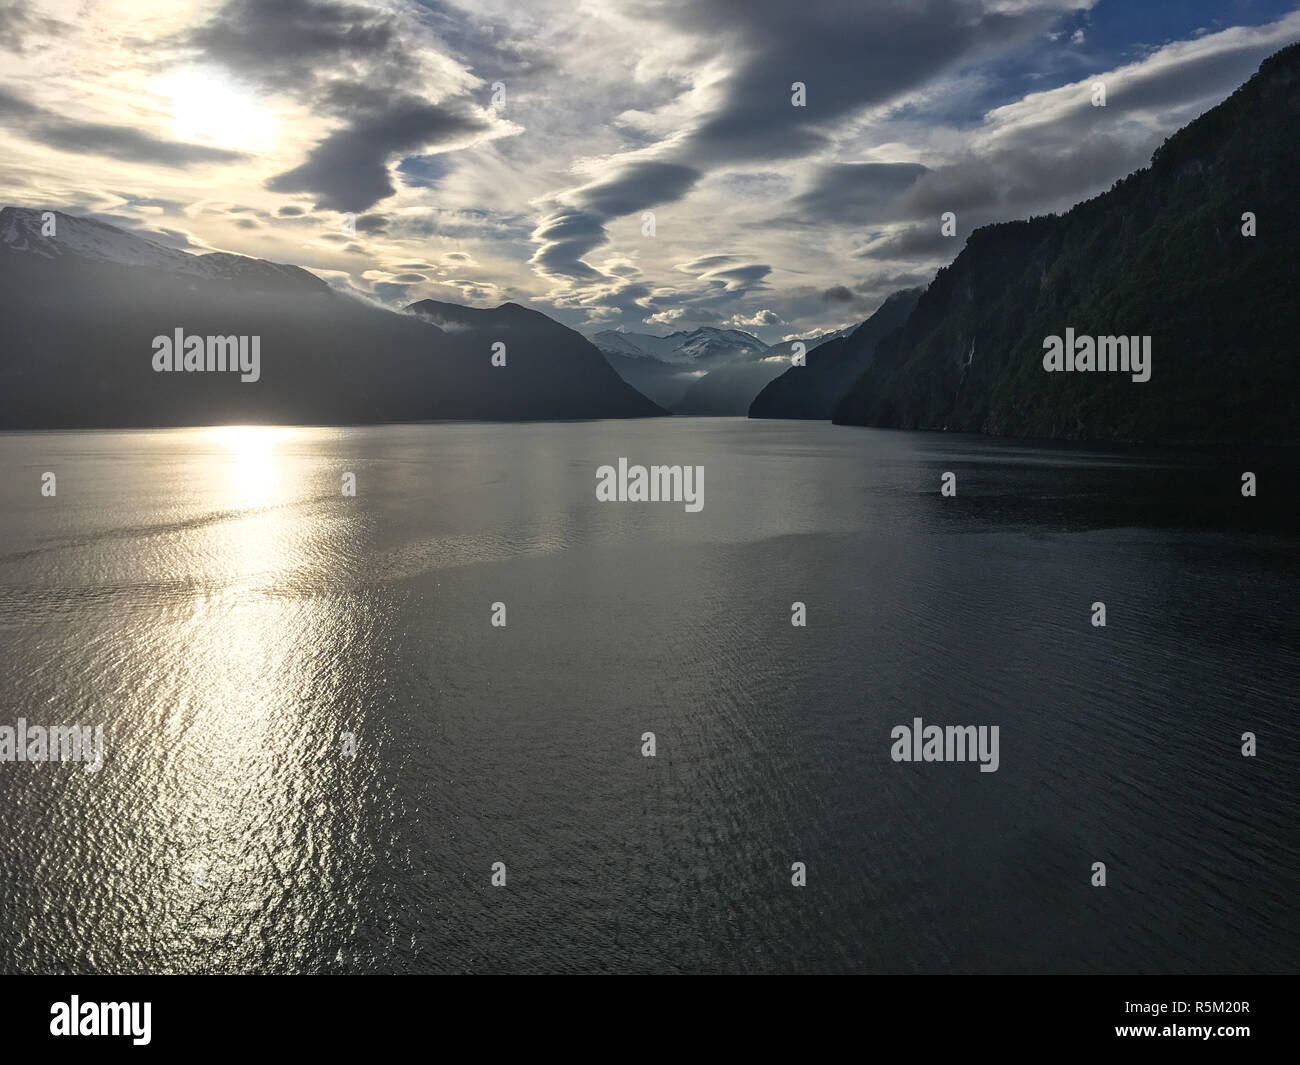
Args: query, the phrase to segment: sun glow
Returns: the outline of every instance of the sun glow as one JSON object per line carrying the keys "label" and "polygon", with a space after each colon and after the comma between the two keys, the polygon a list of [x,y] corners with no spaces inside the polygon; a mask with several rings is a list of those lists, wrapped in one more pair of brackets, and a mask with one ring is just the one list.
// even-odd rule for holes
{"label": "sun glow", "polygon": [[271,110],[257,104],[251,97],[218,78],[198,72],[189,72],[165,79],[158,83],[159,90],[170,99],[174,119],[173,132],[183,139],[213,143],[224,147],[241,148],[261,148],[271,144],[275,137],[275,121]]}
{"label": "sun glow", "polygon": [[241,452],[253,451],[257,452],[270,450],[270,445],[293,436],[293,431],[287,428],[274,426],[223,426],[212,429],[207,435],[209,439]]}
{"label": "sun glow", "polygon": [[206,434],[207,438],[228,448],[232,453],[228,471],[238,502],[243,505],[263,505],[275,498],[277,483],[277,470],[273,449],[275,444],[293,436],[292,429],[272,426],[225,426],[216,428]]}

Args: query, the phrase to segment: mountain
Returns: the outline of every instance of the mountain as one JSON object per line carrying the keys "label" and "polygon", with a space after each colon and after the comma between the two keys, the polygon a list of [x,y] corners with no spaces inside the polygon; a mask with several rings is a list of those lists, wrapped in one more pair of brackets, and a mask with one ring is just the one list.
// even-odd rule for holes
{"label": "mountain", "polygon": [[602,354],[610,368],[628,385],[666,410],[672,410],[691,386],[704,375],[704,371],[695,369],[686,364],[665,362],[651,355],[624,355],[605,350]]}
{"label": "mountain", "polygon": [[[167,247],[97,220],[44,211],[9,207],[0,211],[0,253],[25,254],[39,259],[81,261],[160,270],[202,280],[228,281],[287,292],[318,293],[329,291],[327,283],[302,268],[226,253],[215,252],[197,255]],[[43,236],[46,214],[52,215],[55,235]]]}
{"label": "mountain", "polygon": [[879,340],[902,325],[915,307],[923,289],[909,289],[892,294],[864,323],[844,334],[835,335],[815,346],[808,342],[805,366],[789,366],[757,394],[748,410],[749,417],[758,418],[785,418],[830,419],[837,401],[870,363]]}
{"label": "mountain", "polygon": [[771,353],[757,359],[739,359],[715,368],[691,384],[682,396],[670,409],[677,414],[704,416],[744,416],[756,396],[769,382],[789,368],[789,345],[776,345]]}
{"label": "mountain", "polygon": [[[675,414],[706,416],[745,416],[756,396],[773,380],[789,368],[792,341],[767,346],[750,334],[739,330],[704,327],[688,332],[682,331],[664,337],[608,330],[595,334],[592,339],[623,379]],[[824,333],[804,341],[807,349],[849,331]]]}
{"label": "mountain", "polygon": [[[541,313],[509,302],[493,309],[479,309],[427,299],[411,304],[406,310],[452,336],[474,353],[474,357],[489,366],[494,344],[505,344],[506,367],[494,370],[501,374],[509,367],[512,385],[521,395],[542,398],[557,417],[571,418],[662,415],[666,411],[623,381],[588,338]],[[598,408],[606,413],[592,413]]]}
{"label": "mountain", "polygon": [[688,391],[711,370],[736,360],[752,361],[763,357],[767,347],[757,338],[741,330],[702,327],[691,331],[679,331],[665,337],[607,330],[594,334],[592,341],[623,380],[665,408],[674,410]]}
{"label": "mountain", "polygon": [[[337,291],[302,268],[224,253],[190,255],[94,220],[54,212],[54,235],[43,236],[41,211],[6,206],[0,213],[0,290],[5,306],[5,344],[0,350],[0,428],[130,427],[248,422],[315,424],[457,419],[529,419],[630,417],[664,413],[614,375],[595,348],[555,322],[543,328],[536,313],[508,304],[484,315],[497,315],[493,337],[507,344],[507,366],[494,367],[482,332],[444,330],[415,315],[390,311]],[[223,340],[245,337],[245,351],[260,354],[255,376],[228,370],[201,372],[154,371],[155,351],[177,332],[225,352]]]}
{"label": "mountain", "polygon": [[790,364],[796,342],[803,344],[806,352],[823,343],[853,331],[851,328],[816,335],[808,338],[778,342],[756,354],[749,352],[736,359],[718,366],[693,382],[678,401],[670,407],[674,413],[701,416],[745,416],[757,396],[774,380],[792,368]]}
{"label": "mountain", "polygon": [[761,355],[767,347],[761,340],[742,330],[701,327],[694,330],[675,332],[665,337],[608,330],[596,333],[591,340],[602,352],[634,357],[650,356],[664,362],[689,364],[696,367],[708,367],[746,355]]}
{"label": "mountain", "polygon": [[[1300,302],[1296,298],[1300,253],[1300,45],[1296,43],[1269,58],[1241,89],[1164,142],[1146,167],[1064,214],[986,227],[974,232],[952,265],[940,271],[902,328],[879,341],[873,361],[835,408],[834,421],[848,424],[969,431],[1027,437],[1146,442],[1293,442],[1297,439]],[[1150,336],[1151,379],[1135,382],[1129,373],[1044,370],[1045,339],[1065,336],[1068,327],[1076,337]],[[1258,236],[1243,235],[1245,212],[1253,213]]]}

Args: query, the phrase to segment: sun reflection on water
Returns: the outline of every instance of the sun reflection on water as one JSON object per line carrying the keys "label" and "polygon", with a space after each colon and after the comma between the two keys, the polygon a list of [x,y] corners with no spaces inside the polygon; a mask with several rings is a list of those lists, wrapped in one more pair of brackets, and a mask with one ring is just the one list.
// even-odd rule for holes
{"label": "sun reflection on water", "polygon": [[227,471],[235,499],[240,505],[251,506],[269,503],[275,495],[278,485],[278,472],[274,452],[275,445],[293,436],[293,430],[275,426],[222,426],[207,432],[206,438],[231,450]]}

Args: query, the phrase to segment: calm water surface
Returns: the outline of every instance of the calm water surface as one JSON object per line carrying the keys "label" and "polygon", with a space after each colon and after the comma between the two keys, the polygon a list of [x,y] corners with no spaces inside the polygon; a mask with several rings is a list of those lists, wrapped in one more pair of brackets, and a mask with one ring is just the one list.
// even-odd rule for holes
{"label": "calm water surface", "polygon": [[[103,725],[107,752],[97,775],[72,764],[0,764],[0,970],[6,972],[1297,971],[1300,542],[1277,499],[1296,485],[1261,475],[1260,499],[1241,500],[1237,467],[1216,456],[1080,449],[792,423],[681,419],[561,424],[431,425],[241,433],[192,430],[0,435],[0,723]],[[1000,725],[1000,769],[890,761],[890,729],[919,716],[927,723]],[[705,507],[597,503],[595,468],[618,461],[704,464]],[[939,497],[941,472],[957,473],[958,498]],[[1108,887],[1089,886],[1093,861],[1107,863]],[[1242,758],[1240,735],[1257,733],[1259,757]],[[807,603],[808,628],[790,626],[793,601]],[[807,863],[808,887],[790,886],[793,861]],[[57,497],[40,497],[42,472],[57,473]],[[1092,602],[1106,602],[1108,626],[1089,625]],[[641,757],[644,732],[657,735],[658,757]],[[506,863],[507,886],[491,887],[492,863]],[[344,471],[357,475],[356,498],[339,493]],[[494,602],[506,603],[507,627],[489,624]]]}

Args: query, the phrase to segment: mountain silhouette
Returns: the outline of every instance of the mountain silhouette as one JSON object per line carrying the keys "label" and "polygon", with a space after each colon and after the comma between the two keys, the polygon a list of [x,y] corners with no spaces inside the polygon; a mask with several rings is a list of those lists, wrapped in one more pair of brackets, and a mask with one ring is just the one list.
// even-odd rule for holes
{"label": "mountain silhouette", "polygon": [[870,317],[847,335],[828,340],[806,351],[806,365],[789,367],[757,394],[748,410],[750,418],[829,419],[839,398],[870,363],[880,339],[900,326],[915,307],[922,289],[909,289],[892,294]]}
{"label": "mountain silhouette", "polygon": [[[1294,442],[1296,438],[1300,268],[1300,44],[1273,54],[1235,94],[1167,139],[1146,167],[1064,214],[984,227],[974,232],[952,265],[940,271],[902,327],[879,342],[874,359],[837,404],[833,419],[839,423],[919,429],[946,429],[1025,437],[1146,442]],[[1151,380],[1136,383],[1128,373],[1047,372],[1043,365],[1045,337],[1064,336],[1068,327],[1077,336],[1150,336],[1152,352]]]}
{"label": "mountain silhouette", "polygon": [[[93,219],[7,206],[0,214],[0,291],[5,301],[5,343],[0,358],[0,429],[172,426],[232,423],[338,424],[447,419],[564,419],[650,416],[665,413],[621,380],[590,342],[543,315],[511,304],[489,311],[458,310],[474,327],[443,329],[421,316],[389,310],[335,290],[304,269],[231,254],[189,255]],[[154,370],[156,344],[179,331],[182,338],[256,338],[261,361],[256,381],[229,370],[189,372]],[[506,344],[505,366],[492,365],[492,343]],[[48,216],[54,231],[44,236]]]}

